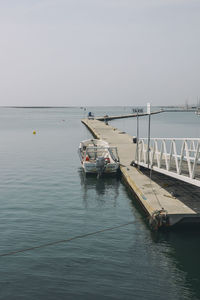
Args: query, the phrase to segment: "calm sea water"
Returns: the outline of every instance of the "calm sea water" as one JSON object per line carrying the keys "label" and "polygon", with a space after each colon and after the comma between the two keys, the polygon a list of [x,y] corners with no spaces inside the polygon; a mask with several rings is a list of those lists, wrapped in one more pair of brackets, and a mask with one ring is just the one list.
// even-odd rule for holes
{"label": "calm sea water", "polygon": [[[8,256],[0,256],[0,299],[10,300],[37,299],[171,299],[200,299],[200,232],[191,230],[162,233],[153,233],[149,230],[145,217],[138,206],[134,196],[128,193],[120,178],[85,178],[80,167],[77,148],[80,141],[91,136],[79,120],[91,109],[96,115],[130,113],[130,108],[117,107],[99,108],[88,108],[86,112],[79,108],[24,109],[20,108],[0,108],[0,254],[66,239],[133,221],[134,223],[127,226],[74,240]],[[200,119],[192,113],[165,113],[152,117],[152,136],[200,137]],[[115,126],[135,136],[136,120],[126,119],[111,122]],[[140,136],[147,136],[147,120],[143,117],[140,122]],[[32,134],[33,130],[37,131],[36,135]]]}

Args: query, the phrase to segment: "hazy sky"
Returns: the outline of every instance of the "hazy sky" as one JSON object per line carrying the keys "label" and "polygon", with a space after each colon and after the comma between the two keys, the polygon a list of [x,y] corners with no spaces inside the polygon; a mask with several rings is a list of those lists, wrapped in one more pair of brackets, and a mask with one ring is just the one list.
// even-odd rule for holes
{"label": "hazy sky", "polygon": [[72,0],[0,0],[0,105],[136,105],[150,102],[154,105],[177,104],[188,102],[195,103],[198,96],[200,97],[200,0]]}

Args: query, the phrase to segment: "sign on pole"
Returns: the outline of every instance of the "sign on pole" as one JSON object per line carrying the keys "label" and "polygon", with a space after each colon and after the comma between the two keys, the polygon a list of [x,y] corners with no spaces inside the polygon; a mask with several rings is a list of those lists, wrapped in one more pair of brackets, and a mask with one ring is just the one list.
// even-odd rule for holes
{"label": "sign on pole", "polygon": [[147,103],[147,114],[151,114],[151,104],[149,103]]}

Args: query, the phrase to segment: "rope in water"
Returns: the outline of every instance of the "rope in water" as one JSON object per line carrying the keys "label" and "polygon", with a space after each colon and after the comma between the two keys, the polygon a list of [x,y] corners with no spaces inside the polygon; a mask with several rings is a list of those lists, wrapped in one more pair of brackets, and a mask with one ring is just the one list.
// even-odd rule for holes
{"label": "rope in water", "polygon": [[106,231],[110,231],[118,228],[130,225],[136,223],[133,221],[131,222],[130,222],[119,225],[113,227],[107,228],[97,231],[84,234],[80,235],[67,239],[60,240],[43,244],[36,246],[31,247],[17,250],[13,251],[8,251],[10,252],[0,254],[0,257],[7,256],[15,255],[16,254],[26,252],[37,249],[63,243],[69,242],[74,240],[83,238],[101,233]]}

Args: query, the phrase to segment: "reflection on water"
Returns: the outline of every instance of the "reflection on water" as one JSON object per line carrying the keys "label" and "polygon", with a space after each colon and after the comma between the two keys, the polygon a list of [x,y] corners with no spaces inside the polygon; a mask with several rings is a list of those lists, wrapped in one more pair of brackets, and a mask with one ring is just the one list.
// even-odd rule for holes
{"label": "reflection on water", "polygon": [[[94,174],[90,175],[86,175],[82,168],[80,169],[79,170],[80,182],[82,187],[83,195],[83,200],[85,208],[89,207],[89,203],[91,200],[91,193],[93,193],[92,201],[97,201],[98,205],[102,206],[105,205],[105,197],[101,197],[103,196],[109,192],[109,198],[112,199],[112,206],[116,207],[117,203],[117,200],[119,193],[120,177],[117,175],[110,176],[106,175],[99,178],[95,175]],[[95,195],[94,193],[95,190]]]}
{"label": "reflection on water", "polygon": [[200,265],[199,261],[200,249],[200,229],[198,228],[196,229],[191,227],[190,229],[182,228],[172,230],[165,232],[160,231],[156,232],[151,232],[152,241],[159,246],[161,245],[165,247],[166,251],[164,253],[166,257],[170,259],[175,268],[183,272],[185,279],[185,287],[189,289],[191,294],[190,295],[190,299],[200,299]]}

